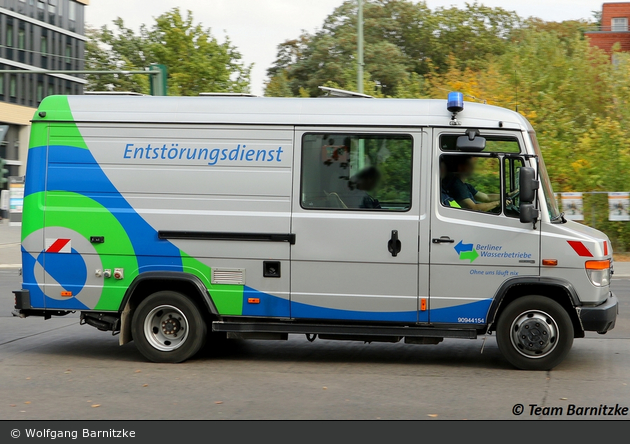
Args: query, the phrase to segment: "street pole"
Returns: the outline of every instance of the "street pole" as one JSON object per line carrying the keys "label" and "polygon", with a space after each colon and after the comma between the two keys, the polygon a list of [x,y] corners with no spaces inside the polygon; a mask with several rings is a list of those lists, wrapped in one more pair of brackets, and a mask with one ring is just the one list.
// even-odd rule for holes
{"label": "street pole", "polygon": [[364,58],[363,60],[364,52],[364,46],[363,23],[363,0],[358,0],[358,9],[357,32],[357,38],[358,44],[357,53],[358,51],[357,58],[358,63],[357,72],[357,92],[362,94],[364,91],[363,82]]}
{"label": "street pole", "polygon": [[[357,32],[357,60],[358,64],[357,69],[357,93],[364,94],[363,74],[364,70],[364,47],[363,18],[363,0],[358,0]],[[359,155],[358,158],[358,166],[360,172],[365,166],[365,140],[360,138],[358,146]]]}

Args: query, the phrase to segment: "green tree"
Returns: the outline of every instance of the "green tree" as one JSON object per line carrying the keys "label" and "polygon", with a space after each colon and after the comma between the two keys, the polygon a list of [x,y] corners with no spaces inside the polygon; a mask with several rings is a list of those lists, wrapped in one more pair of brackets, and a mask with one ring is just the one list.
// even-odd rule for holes
{"label": "green tree", "polygon": [[[465,9],[441,8],[431,11],[423,0],[417,3],[407,0],[366,0],[364,11],[366,79],[374,83],[382,94],[392,96],[402,94],[407,95],[418,92],[409,82],[434,70],[448,69],[450,60],[456,60],[461,68],[481,66],[488,55],[498,55],[505,52],[512,31],[520,25],[520,20],[516,14],[499,8],[489,8],[475,3],[466,5]],[[327,17],[321,30],[313,34],[304,33],[297,39],[287,41],[278,46],[277,59],[268,71],[269,83],[275,89],[268,91],[270,95],[279,93],[274,77],[283,77],[283,83],[296,97],[301,87],[312,96],[320,95],[318,86],[331,82],[343,88],[351,89],[356,83],[356,58],[357,42],[356,37],[357,1],[347,0]]]}
{"label": "green tree", "polygon": [[[140,60],[138,56],[141,52],[132,50],[127,39],[135,37],[134,33],[130,30],[125,34],[120,35],[115,38],[114,33],[105,27],[98,29],[87,29],[86,35],[89,39],[86,44],[86,70],[141,70],[147,66],[145,60]],[[149,80],[146,75],[96,74],[91,74],[87,76],[88,83],[85,88],[89,91],[127,91],[141,93],[149,93]],[[125,29],[121,18],[113,22],[118,29]],[[139,39],[135,39],[136,48],[143,44]]]}
{"label": "green tree", "polygon": [[277,75],[275,75],[268,80],[265,85],[265,95],[269,97],[291,97],[293,94],[291,90],[286,71],[279,71]]}
{"label": "green tree", "polygon": [[[221,43],[212,35],[211,30],[195,23],[193,15],[189,10],[185,17],[177,7],[156,18],[155,23],[149,27],[145,25],[141,26],[138,33],[124,25],[123,19],[114,20],[114,29],[110,29],[106,26],[98,30],[90,30],[88,34],[90,40],[86,48],[87,69],[111,69],[132,70],[145,69],[152,63],[165,64],[168,69],[168,79],[169,95],[197,95],[202,92],[249,92],[251,65],[244,64],[241,55],[228,39]],[[144,93],[148,93],[149,87],[147,76],[140,75],[128,76],[107,75],[88,77],[88,90],[124,90]]]}

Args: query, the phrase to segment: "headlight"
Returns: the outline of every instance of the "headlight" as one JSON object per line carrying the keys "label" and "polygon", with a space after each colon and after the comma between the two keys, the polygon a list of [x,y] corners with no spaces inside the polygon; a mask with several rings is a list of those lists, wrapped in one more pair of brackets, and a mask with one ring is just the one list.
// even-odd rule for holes
{"label": "headlight", "polygon": [[586,271],[588,276],[590,280],[594,286],[601,287],[608,286],[610,283],[611,273],[610,266],[610,260],[596,260],[594,261],[587,261],[585,264]]}

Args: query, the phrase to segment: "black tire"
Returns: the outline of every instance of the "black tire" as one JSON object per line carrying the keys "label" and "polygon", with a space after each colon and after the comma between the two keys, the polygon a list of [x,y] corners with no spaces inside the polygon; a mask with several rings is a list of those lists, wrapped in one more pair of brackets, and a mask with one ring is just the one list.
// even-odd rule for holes
{"label": "black tire", "polygon": [[546,297],[533,295],[521,297],[511,302],[499,316],[496,332],[498,347],[504,357],[514,366],[523,370],[550,370],[562,362],[572,347],[574,335],[574,330],[572,322],[568,313],[558,302]]}
{"label": "black tire", "polygon": [[177,363],[185,361],[195,355],[204,345],[207,335],[207,325],[198,307],[193,300],[182,294],[171,291],[160,291],[149,296],[140,303],[133,316],[131,328],[134,340],[139,351],[150,361],[162,363]]}

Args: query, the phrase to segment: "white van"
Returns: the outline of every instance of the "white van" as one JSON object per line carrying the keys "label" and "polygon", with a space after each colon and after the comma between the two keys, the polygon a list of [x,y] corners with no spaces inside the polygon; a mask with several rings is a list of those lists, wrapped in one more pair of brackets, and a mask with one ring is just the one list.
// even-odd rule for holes
{"label": "white van", "polygon": [[16,315],[49,317],[80,311],[82,322],[120,335],[121,344],[134,340],[142,355],[155,362],[181,362],[193,356],[207,340],[219,337],[285,339],[292,333],[314,338],[435,344],[446,338],[470,338],[496,331],[499,348],[508,361],[520,369],[549,369],[561,363],[575,339],[588,331],[603,333],[614,327],[618,304],[610,288],[613,249],[605,233],[565,220],[559,212],[533,129],[520,114],[490,105],[464,103],[460,93],[453,93],[448,101],[352,98],[163,97],[53,96],[44,99],[34,117],[27,168],[22,239],[24,288],[16,292]]}

